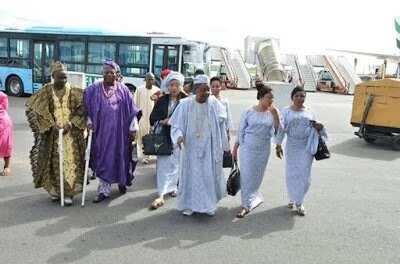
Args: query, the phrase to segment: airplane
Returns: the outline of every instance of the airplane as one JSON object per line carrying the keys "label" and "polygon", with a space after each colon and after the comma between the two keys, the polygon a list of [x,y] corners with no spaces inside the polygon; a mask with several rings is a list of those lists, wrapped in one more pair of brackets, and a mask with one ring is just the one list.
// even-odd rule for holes
{"label": "airplane", "polygon": [[335,49],[327,49],[330,51],[340,52],[352,54],[361,55],[371,56],[376,58],[379,59],[386,60],[391,62],[400,63],[400,55],[393,55],[377,53],[364,52],[358,51],[345,50]]}
{"label": "airplane", "polygon": [[326,50],[331,51],[345,53],[357,55],[369,56],[373,57],[377,59],[383,60],[384,68],[383,73],[380,74],[386,75],[385,74],[387,62],[397,63],[397,68],[396,73],[394,77],[400,79],[400,55],[392,55],[388,54],[374,53],[358,51],[347,50],[335,49],[328,49]]}

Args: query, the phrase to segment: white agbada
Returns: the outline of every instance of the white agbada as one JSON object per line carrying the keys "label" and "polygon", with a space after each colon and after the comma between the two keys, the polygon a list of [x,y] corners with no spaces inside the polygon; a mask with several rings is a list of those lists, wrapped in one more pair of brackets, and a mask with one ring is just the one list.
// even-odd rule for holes
{"label": "white agbada", "polygon": [[226,115],[221,104],[212,95],[208,98],[206,103],[201,104],[197,102],[194,96],[181,100],[170,120],[172,141],[175,145],[181,135],[185,140],[185,144],[181,154],[182,155],[181,162],[178,195],[178,210],[189,210],[199,213],[207,213],[212,214],[216,211],[218,201],[223,198],[226,189],[222,166],[223,150],[230,150],[227,142],[225,125],[226,119]]}
{"label": "white agbada", "polygon": [[135,93],[135,103],[138,108],[142,110],[142,116],[139,122],[139,129],[137,133],[137,150],[138,158],[141,159],[144,157],[143,152],[142,137],[150,132],[150,120],[149,122],[150,115],[154,106],[154,102],[150,98],[151,96],[160,90],[157,86],[152,86],[152,89],[147,89],[144,84],[143,86],[139,87]]}
{"label": "white agbada", "polygon": [[[309,108],[302,111],[293,111],[290,107],[286,107],[282,112],[282,125],[283,129],[277,138],[277,144],[281,144],[285,136],[287,137],[284,156],[286,165],[286,182],[289,199],[297,204],[301,204],[304,202],[304,198],[309,189],[311,182],[311,169],[315,153],[318,143],[318,135],[315,128],[313,128],[310,121],[315,121],[315,116]],[[326,132],[321,130],[321,135],[326,138]]]}

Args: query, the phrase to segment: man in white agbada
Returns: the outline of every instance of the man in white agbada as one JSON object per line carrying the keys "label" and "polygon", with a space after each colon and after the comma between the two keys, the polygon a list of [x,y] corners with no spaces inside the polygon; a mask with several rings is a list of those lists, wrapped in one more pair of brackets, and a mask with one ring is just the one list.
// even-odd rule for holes
{"label": "man in white agbada", "polygon": [[226,134],[225,122],[226,118],[226,113],[218,100],[210,96],[209,78],[205,75],[199,75],[194,78],[194,85],[195,95],[182,100],[169,121],[171,125],[171,136],[173,143],[177,144],[183,149],[182,154],[178,194],[178,210],[183,211],[183,215],[190,215],[193,213],[203,213],[213,216],[217,209],[217,202],[224,197],[226,189],[222,166],[223,154],[224,150],[229,152],[229,146]]}
{"label": "man in white agbada", "polygon": [[159,88],[154,85],[155,79],[154,75],[151,73],[147,73],[145,79],[145,85],[139,87],[135,93],[135,103],[138,108],[142,110],[142,116],[139,122],[139,130],[137,134],[137,151],[138,159],[145,164],[148,164],[149,160],[149,157],[143,154],[143,148],[142,137],[150,132],[150,120],[149,122],[150,115],[154,106],[154,102],[151,98],[151,96],[158,92]]}

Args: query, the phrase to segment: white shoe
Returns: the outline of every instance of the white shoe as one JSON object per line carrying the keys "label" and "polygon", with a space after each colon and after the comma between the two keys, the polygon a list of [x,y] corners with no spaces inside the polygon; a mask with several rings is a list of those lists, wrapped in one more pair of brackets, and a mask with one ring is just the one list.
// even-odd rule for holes
{"label": "white shoe", "polygon": [[206,212],[206,215],[211,217],[215,216],[215,211],[209,211],[211,212]]}
{"label": "white shoe", "polygon": [[183,210],[182,214],[186,216],[191,216],[193,213],[193,211],[189,209],[184,209],[186,210]]}
{"label": "white shoe", "polygon": [[290,209],[293,209],[294,207],[294,202],[293,201],[289,201],[288,205],[286,206]]}
{"label": "white shoe", "polygon": [[73,201],[71,197],[66,197],[64,200],[65,207],[66,206],[71,206],[73,203]]}
{"label": "white shoe", "polygon": [[304,207],[301,203],[300,205],[296,205],[297,209],[297,214],[300,216],[305,216],[306,214],[306,212]]}

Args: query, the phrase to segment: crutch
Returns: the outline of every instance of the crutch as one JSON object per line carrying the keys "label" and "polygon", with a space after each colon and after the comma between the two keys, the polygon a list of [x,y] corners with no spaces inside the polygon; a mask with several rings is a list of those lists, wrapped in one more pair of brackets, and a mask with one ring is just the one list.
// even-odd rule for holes
{"label": "crutch", "polygon": [[93,130],[89,128],[89,132],[87,145],[85,155],[85,168],[84,175],[83,186],[82,199],[81,206],[84,207],[85,203],[85,198],[86,194],[88,177],[88,173],[90,157],[91,148],[92,136]]}
{"label": "crutch", "polygon": [[59,153],[59,161],[60,185],[60,186],[61,206],[64,207],[64,180],[63,163],[64,159],[63,146],[63,129],[59,129],[59,147],[58,145]]}

